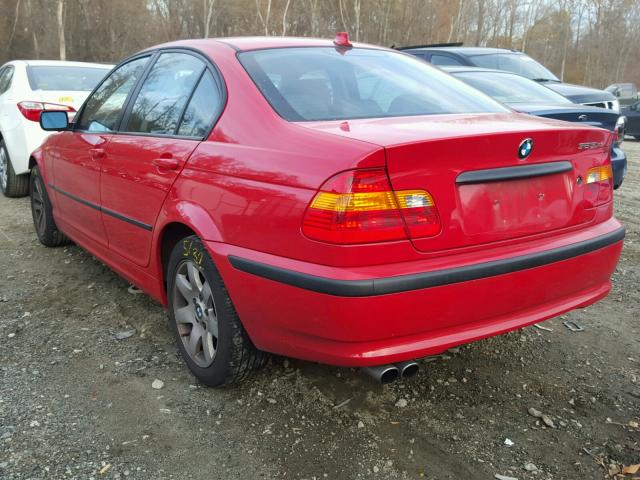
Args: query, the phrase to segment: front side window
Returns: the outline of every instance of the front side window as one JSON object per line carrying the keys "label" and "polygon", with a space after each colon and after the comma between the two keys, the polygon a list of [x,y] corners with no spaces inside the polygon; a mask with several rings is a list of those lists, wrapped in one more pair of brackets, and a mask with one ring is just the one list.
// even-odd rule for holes
{"label": "front side window", "polygon": [[477,55],[473,55],[469,57],[474,65],[485,68],[504,70],[524,76],[537,81],[548,81],[559,82],[558,78],[545,67],[527,55],[520,53],[497,52],[497,53]]}
{"label": "front side window", "polygon": [[183,136],[203,138],[206,135],[212,126],[215,119],[220,110],[222,97],[219,88],[210,72],[206,71],[200,81],[183,116],[182,121],[178,130],[178,135]]}
{"label": "front side window", "polygon": [[84,67],[58,66],[33,66],[29,65],[27,69],[28,78],[31,89],[35,91],[39,90],[46,91],[92,91],[95,87],[106,75],[110,71],[106,68]]}
{"label": "front side window", "polygon": [[143,57],[131,61],[114,70],[87,101],[77,124],[76,129],[93,132],[111,132],[117,129],[124,105],[129,93],[144,70],[149,57]]}
{"label": "front side window", "polygon": [[470,85],[497,100],[504,103],[550,103],[555,104],[572,103],[570,100],[548,88],[532,80],[511,73],[487,72],[461,72],[452,74],[457,78],[461,79]]}
{"label": "front side window", "polygon": [[205,68],[204,62],[192,55],[181,53],[162,53],[147,76],[133,105],[127,124],[123,130],[127,132],[135,132],[165,135],[175,134],[182,114],[194,88]]}
{"label": "front side window", "polygon": [[487,113],[508,111],[493,100],[411,55],[382,50],[355,48],[344,51],[331,47],[315,47],[311,48],[288,48],[251,51],[239,54],[240,61],[261,92],[279,115],[290,121],[313,121],[460,113]]}

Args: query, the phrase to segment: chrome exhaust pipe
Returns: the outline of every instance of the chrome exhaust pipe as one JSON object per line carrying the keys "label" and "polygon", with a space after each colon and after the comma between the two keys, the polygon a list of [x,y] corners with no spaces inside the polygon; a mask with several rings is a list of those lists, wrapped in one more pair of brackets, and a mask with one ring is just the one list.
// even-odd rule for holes
{"label": "chrome exhaust pipe", "polygon": [[393,382],[397,380],[400,376],[400,372],[398,368],[394,365],[381,365],[383,366],[365,367],[361,370],[375,381],[382,384],[388,384]]}
{"label": "chrome exhaust pipe", "polygon": [[415,376],[419,370],[419,366],[417,362],[412,360],[413,361],[409,361],[396,364],[396,366],[400,374],[403,379],[409,378]]}

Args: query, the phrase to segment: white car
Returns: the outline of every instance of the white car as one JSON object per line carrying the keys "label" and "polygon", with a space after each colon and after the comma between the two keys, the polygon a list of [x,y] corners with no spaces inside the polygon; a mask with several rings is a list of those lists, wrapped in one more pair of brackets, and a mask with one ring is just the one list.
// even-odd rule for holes
{"label": "white car", "polygon": [[112,65],[79,62],[47,61],[11,61],[0,67],[0,188],[5,196],[14,197],[27,195],[29,186],[30,154],[51,134],[41,129],[39,123],[40,113],[44,110],[67,110],[71,118],[94,88],[111,69]]}

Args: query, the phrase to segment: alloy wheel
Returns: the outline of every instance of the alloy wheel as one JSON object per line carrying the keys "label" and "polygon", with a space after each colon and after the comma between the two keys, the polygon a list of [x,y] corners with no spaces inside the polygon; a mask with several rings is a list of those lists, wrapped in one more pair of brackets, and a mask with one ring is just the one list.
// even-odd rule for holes
{"label": "alloy wheel", "polygon": [[204,276],[203,269],[193,261],[185,258],[179,265],[176,271],[173,288],[173,312],[179,336],[188,355],[199,367],[206,368],[212,364],[216,354],[218,342],[218,322],[217,313],[210,284]]}

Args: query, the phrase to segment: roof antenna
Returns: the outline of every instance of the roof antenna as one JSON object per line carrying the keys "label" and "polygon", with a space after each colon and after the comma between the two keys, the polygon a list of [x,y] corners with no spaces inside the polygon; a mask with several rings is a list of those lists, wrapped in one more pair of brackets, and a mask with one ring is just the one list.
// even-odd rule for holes
{"label": "roof antenna", "polygon": [[348,32],[338,32],[335,37],[333,42],[336,46],[349,48],[353,46],[350,41]]}

